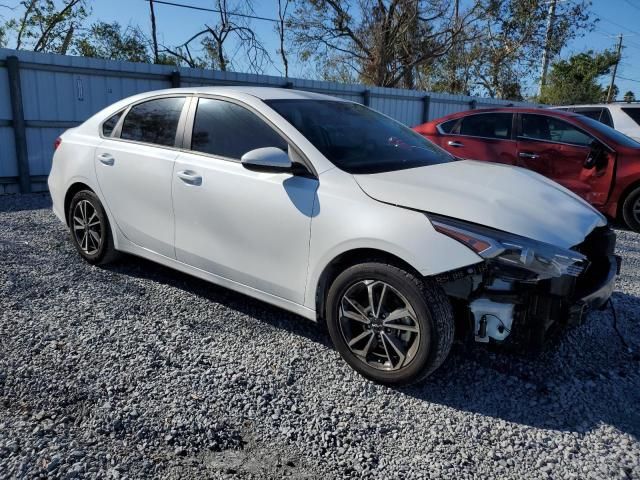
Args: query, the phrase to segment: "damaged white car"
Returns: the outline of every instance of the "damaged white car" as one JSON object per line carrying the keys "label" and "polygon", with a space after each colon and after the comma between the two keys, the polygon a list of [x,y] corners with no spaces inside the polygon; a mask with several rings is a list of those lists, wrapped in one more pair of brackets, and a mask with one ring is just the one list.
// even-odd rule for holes
{"label": "damaged white car", "polygon": [[122,100],[65,133],[57,141],[49,184],[55,214],[68,225],[80,256],[93,264],[109,262],[119,251],[137,255],[282,307],[313,320],[325,321],[337,350],[352,367],[370,379],[389,384],[403,384],[426,377],[443,363],[456,336],[471,341],[539,345],[553,326],[579,323],[588,309],[604,306],[612,291],[621,263],[614,253],[615,237],[604,216],[568,190],[530,171],[496,164],[457,160],[405,126],[360,104],[317,94],[276,88],[206,87],[151,92]]}

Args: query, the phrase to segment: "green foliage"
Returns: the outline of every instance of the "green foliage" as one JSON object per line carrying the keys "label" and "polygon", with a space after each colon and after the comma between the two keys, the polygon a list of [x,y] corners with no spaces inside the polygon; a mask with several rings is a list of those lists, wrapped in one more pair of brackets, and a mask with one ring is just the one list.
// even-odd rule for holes
{"label": "green foliage", "polygon": [[543,87],[538,101],[546,104],[561,105],[602,102],[606,97],[607,89],[598,82],[601,76],[608,74],[618,60],[617,54],[609,49],[600,53],[589,51],[575,55],[566,60],[561,60],[554,63],[546,83]]}
{"label": "green foliage", "polygon": [[624,101],[628,103],[635,102],[636,100],[636,98],[634,92],[630,91],[627,91],[624,95]]}
{"label": "green foliage", "polygon": [[135,62],[152,63],[152,55],[149,49],[149,42],[141,31],[137,28],[127,27],[123,29],[118,22],[109,23],[103,22],[97,22],[90,27],[89,32],[76,42],[74,49],[75,54],[88,57]]}
{"label": "green foliage", "polygon": [[46,52],[59,52],[65,50],[73,34],[75,28],[83,22],[89,14],[89,10],[86,5],[86,0],[68,0],[64,1],[44,0],[22,0],[16,10],[20,12],[18,16],[10,19],[2,28],[6,33],[7,37],[14,41],[13,46],[8,40],[8,46],[12,46],[17,49],[27,49]]}

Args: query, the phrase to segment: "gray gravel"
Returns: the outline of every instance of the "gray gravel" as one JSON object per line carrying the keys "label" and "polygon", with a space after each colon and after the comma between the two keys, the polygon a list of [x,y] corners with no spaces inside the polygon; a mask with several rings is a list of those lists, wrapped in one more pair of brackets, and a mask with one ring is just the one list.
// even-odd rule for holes
{"label": "gray gravel", "polygon": [[[441,370],[418,388],[392,389],[370,383],[353,372],[330,346],[327,334],[310,322],[243,296],[133,257],[105,269],[84,264],[73,248],[66,231],[51,212],[47,195],[0,197],[0,477],[109,478],[279,478],[285,476],[303,478],[640,478],[640,363],[637,354],[628,352],[615,332],[610,311],[591,313],[584,325],[569,332],[536,359],[457,345]],[[620,331],[629,344],[640,348],[640,235],[619,231],[619,252],[624,256],[624,269],[614,297]]]}

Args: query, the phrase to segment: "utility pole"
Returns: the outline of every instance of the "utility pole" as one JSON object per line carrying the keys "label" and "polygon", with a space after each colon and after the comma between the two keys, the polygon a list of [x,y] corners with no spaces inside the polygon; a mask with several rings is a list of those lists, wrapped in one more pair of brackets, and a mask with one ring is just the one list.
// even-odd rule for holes
{"label": "utility pole", "polygon": [[156,65],[159,61],[159,54],[157,36],[156,22],[154,6],[153,0],[149,0],[150,14],[151,19],[152,37],[153,46],[154,62]]}
{"label": "utility pole", "polygon": [[538,91],[538,95],[542,94],[542,89],[546,81],[550,57],[550,46],[552,33],[555,20],[555,13],[557,0],[551,0],[549,3],[549,7],[547,21],[545,40],[545,45],[542,57],[542,69]]}
{"label": "utility pole", "polygon": [[615,64],[614,64],[611,81],[608,91],[606,102],[611,104],[614,85],[617,71],[617,68],[621,58],[621,52],[623,36],[624,35],[620,34],[618,36],[617,54],[617,59]]}

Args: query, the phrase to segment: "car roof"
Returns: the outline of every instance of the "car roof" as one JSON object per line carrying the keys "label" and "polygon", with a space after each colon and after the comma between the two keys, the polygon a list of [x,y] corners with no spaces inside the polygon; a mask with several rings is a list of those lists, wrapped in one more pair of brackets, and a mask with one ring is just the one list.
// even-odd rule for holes
{"label": "car roof", "polygon": [[433,122],[441,123],[449,120],[456,119],[466,116],[484,113],[520,113],[543,114],[560,118],[569,118],[581,117],[583,116],[576,113],[559,110],[555,110],[546,108],[526,107],[494,107],[492,108],[482,108],[453,113],[435,120]]}
{"label": "car roof", "polygon": [[300,100],[304,99],[311,100],[322,100],[347,101],[342,99],[317,93],[280,87],[269,87],[247,86],[237,85],[239,86],[213,86],[193,87],[158,90],[147,92],[148,96],[160,95],[168,93],[179,94],[203,94],[214,95],[218,94],[226,96],[234,96],[234,94],[244,94],[253,96],[263,100]]}
{"label": "car roof", "polygon": [[587,104],[565,105],[561,105],[552,107],[553,109],[568,108],[602,108],[606,107],[611,108],[609,107],[620,108],[640,108],[640,103],[615,102],[617,103],[601,104]]}

